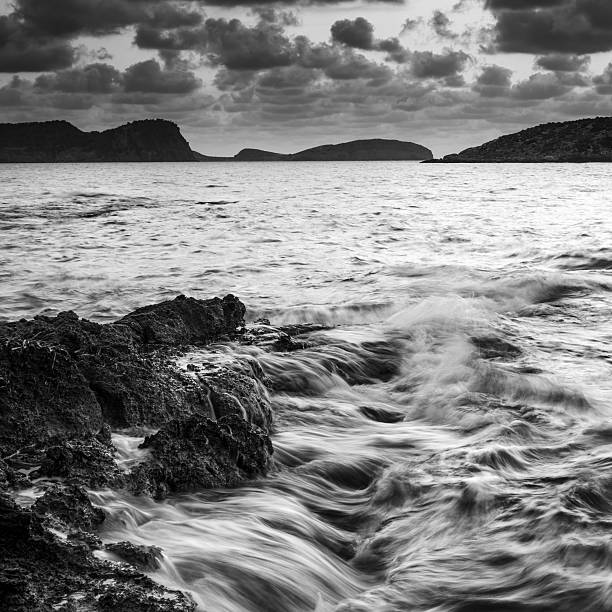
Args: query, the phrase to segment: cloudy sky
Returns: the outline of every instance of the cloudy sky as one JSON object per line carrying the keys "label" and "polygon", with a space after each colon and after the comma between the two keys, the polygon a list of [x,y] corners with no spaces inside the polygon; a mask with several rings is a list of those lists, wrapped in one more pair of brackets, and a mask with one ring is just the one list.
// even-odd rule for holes
{"label": "cloudy sky", "polygon": [[177,122],[194,149],[207,154],[232,155],[245,146],[288,152],[323,143],[379,137],[416,141],[443,155],[537,123],[612,114],[612,0],[378,0],[345,2],[336,0],[194,0],[0,0],[0,121],[67,119],[82,129],[105,129],[138,118],[161,117]]}

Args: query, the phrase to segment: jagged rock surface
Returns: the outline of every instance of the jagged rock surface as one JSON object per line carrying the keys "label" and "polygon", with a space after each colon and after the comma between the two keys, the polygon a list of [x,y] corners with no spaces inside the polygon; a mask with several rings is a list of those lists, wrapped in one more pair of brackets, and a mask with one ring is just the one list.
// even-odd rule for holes
{"label": "jagged rock surface", "polygon": [[0,324],[0,447],[6,454],[29,444],[38,443],[55,435],[85,437],[98,431],[104,423],[117,427],[140,425],[157,426],[176,416],[210,410],[206,392],[172,367],[167,348],[206,342],[233,332],[243,323],[244,307],[234,296],[204,301],[181,296],[174,300],[136,311],[118,322],[102,325],[81,319],[73,312],[60,313],[57,317],[37,317],[32,320]]}
{"label": "jagged rock surface", "polygon": [[[57,488],[31,509],[20,508],[6,494],[0,494],[0,609],[16,612],[47,612],[51,610],[90,610],[94,611],[117,610],[146,610],[150,612],[192,612],[195,608],[194,602],[184,594],[161,587],[141,573],[125,565],[98,560],[84,538],[63,538],[56,534],[56,525],[79,534],[82,521],[88,521],[88,513],[73,509],[75,492],[68,490],[65,499],[61,500],[62,492]],[[79,491],[77,505],[82,511],[87,505]],[[51,519],[53,527],[47,526]]]}
{"label": "jagged rock surface", "polygon": [[166,497],[169,493],[186,492],[206,488],[231,487],[244,480],[266,474],[273,450],[269,436],[258,427],[250,424],[238,415],[223,416],[217,421],[196,415],[183,419],[176,419],[166,424],[155,434],[146,438],[142,447],[151,449],[153,457],[135,467],[131,475],[134,493],[147,494],[158,499]]}
{"label": "jagged rock surface", "polygon": [[[290,335],[312,331],[310,327],[284,330],[270,327],[243,340],[245,307],[235,296],[203,301],[180,296],[174,300],[142,308],[113,323],[102,325],[81,319],[73,312],[0,324],[0,558],[0,609],[21,611],[76,610],[146,610],[151,612],[192,611],[195,605],[188,596],[157,585],[139,571],[153,571],[158,567],[161,550],[125,542],[103,545],[96,532],[105,517],[102,510],[93,506],[85,489],[127,488],[136,493],[162,498],[171,493],[214,487],[230,487],[267,474],[273,451],[269,435],[274,419],[267,387],[271,384],[257,360],[220,345],[206,346],[217,340],[237,339],[246,344],[271,342],[270,350],[296,350],[299,345]],[[146,438],[143,446],[147,451],[129,473],[112,443],[111,427],[157,427],[160,431]],[[28,508],[16,506],[17,490],[34,487],[45,492]],[[103,549],[124,563],[103,561],[92,553]]]}
{"label": "jagged rock surface", "polygon": [[152,571],[159,568],[162,555],[162,551],[159,547],[151,546],[136,545],[130,542],[123,541],[104,545],[105,549],[118,557],[122,560],[142,570]]}

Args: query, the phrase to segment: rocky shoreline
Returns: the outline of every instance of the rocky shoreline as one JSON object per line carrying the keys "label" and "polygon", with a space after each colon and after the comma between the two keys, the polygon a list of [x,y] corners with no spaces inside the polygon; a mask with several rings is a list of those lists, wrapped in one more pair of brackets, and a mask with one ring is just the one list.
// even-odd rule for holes
{"label": "rocky shoreline", "polygon": [[[265,475],[273,465],[273,451],[270,435],[273,419],[266,378],[255,361],[235,359],[211,350],[210,343],[234,341],[285,351],[305,346],[299,337],[308,327],[274,328],[266,321],[247,330],[244,325],[245,305],[232,295],[204,301],[180,296],[173,300],[141,308],[114,323],[100,324],[81,319],[73,312],[0,324],[0,555],[0,609],[34,612],[52,610],[146,610],[152,612],[193,610],[196,606],[188,595],[159,586],[142,572],[156,568],[163,551],[126,542],[103,544],[96,532],[105,519],[104,511],[92,505],[86,490],[112,488],[160,500],[170,494],[231,486]],[[117,451],[112,442],[111,431],[150,431],[142,444],[143,460],[127,470],[117,462]]]}

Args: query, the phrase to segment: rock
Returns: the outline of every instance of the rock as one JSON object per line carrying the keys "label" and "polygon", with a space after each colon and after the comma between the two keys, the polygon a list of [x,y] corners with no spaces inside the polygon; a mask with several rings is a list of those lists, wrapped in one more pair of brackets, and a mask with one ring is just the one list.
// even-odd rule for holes
{"label": "rock", "polygon": [[140,308],[117,322],[118,325],[127,325],[136,333],[143,344],[161,344],[175,346],[197,344],[207,344],[221,336],[235,332],[237,328],[243,325],[246,308],[236,297],[229,295],[222,299],[216,298],[204,301],[181,295],[174,300]]}
{"label": "rock", "polygon": [[216,420],[222,417],[237,414],[244,419],[268,432],[271,428],[273,417],[269,396],[266,386],[268,381],[256,360],[238,360],[206,351],[198,350],[187,353],[176,361],[177,367],[193,380],[197,388],[202,389],[207,398],[208,416]]}
{"label": "rock", "polygon": [[[48,489],[29,509],[17,506],[8,494],[0,493],[0,610],[44,611],[55,610],[126,610],[160,612],[192,611],[196,605],[187,595],[160,587],[136,569],[157,569],[161,551],[125,542],[109,545],[108,551],[135,566],[98,559],[91,552],[103,546],[95,531],[105,517],[102,510],[93,506],[84,488],[129,487],[137,492],[163,497],[168,493],[232,485],[265,474],[271,462],[272,447],[268,434],[272,424],[272,411],[263,372],[255,360],[233,358],[221,347],[206,351],[202,345],[235,335],[244,322],[245,306],[233,296],[205,301],[183,297],[137,310],[117,322],[102,325],[81,319],[73,312],[0,324],[0,457],[0,492],[32,483],[19,469],[37,479],[62,479],[62,484],[36,483]],[[144,441],[150,455],[128,475],[116,463],[110,427],[160,427],[158,432]]]}
{"label": "rock", "polygon": [[196,605],[187,595],[161,587],[141,573],[125,565],[98,560],[83,542],[60,538],[46,527],[47,517],[19,507],[7,496],[0,494],[0,605],[0,610],[19,612],[47,612],[51,610],[111,610],[126,610],[158,612],[192,612]]}
{"label": "rock", "polygon": [[95,530],[105,519],[105,515],[102,509],[93,506],[84,488],[77,486],[52,485],[47,490],[35,503],[32,508],[33,512],[42,516],[49,515],[69,527],[82,529],[88,531]]}
{"label": "rock", "polygon": [[162,551],[160,548],[153,546],[136,545],[130,542],[123,541],[121,542],[106,544],[105,549],[125,561],[142,570],[154,571],[160,567],[160,560],[162,556]]}
{"label": "rock", "polygon": [[182,297],[138,310],[115,323],[102,325],[81,319],[73,312],[60,313],[57,317],[36,317],[32,320],[0,324],[0,448],[5,455],[29,444],[38,443],[54,435],[69,437],[84,436],[99,431],[104,422],[114,427],[157,426],[172,418],[207,409],[208,401],[203,391],[182,376],[170,363],[169,346],[176,348],[184,344],[205,343],[234,332],[243,322],[245,306],[233,296],[205,301]]}
{"label": "rock", "polygon": [[555,162],[612,162],[612,117],[597,117],[583,120],[543,124],[510,135],[506,135],[477,147],[467,149],[457,154],[449,155],[438,161],[445,163],[497,163],[508,162],[512,163]]}
{"label": "rock", "polygon": [[315,324],[299,324],[276,327],[271,325],[269,319],[261,319],[253,325],[249,325],[239,339],[241,344],[252,345],[256,346],[265,350],[277,352],[291,352],[311,347],[316,344],[308,339],[308,335],[314,332],[329,329],[329,327]]}
{"label": "rock", "polygon": [[4,461],[0,459],[0,491],[5,491],[8,489],[18,489],[27,487],[31,484],[25,475],[15,470]]}
{"label": "rock", "polygon": [[115,448],[109,443],[104,444],[95,436],[89,436],[82,440],[60,440],[43,449],[40,459],[41,463],[34,476],[60,477],[73,484],[84,485],[91,488],[120,487],[124,484],[124,476],[114,460]]}
{"label": "rock", "polygon": [[170,591],[159,586],[154,590],[147,586],[131,585],[119,589],[113,585],[106,590],[97,600],[96,607],[101,612],[192,612],[196,607],[194,602],[185,594],[175,591]]}
{"label": "rock", "polygon": [[154,120],[135,121],[119,127],[101,132],[84,132],[65,121],[55,121],[12,124],[8,123],[0,124],[0,162],[57,162],[176,161],[196,161],[196,156],[181,134],[177,125],[168,121],[158,119]]}
{"label": "rock", "polygon": [[161,428],[159,432],[146,438],[141,447],[151,449],[152,457],[134,468],[131,474],[132,489],[135,494],[146,494],[158,499],[166,497],[169,493],[186,492],[208,488],[231,487],[245,480],[266,475],[273,451],[270,439],[265,432],[236,415],[223,416],[217,421],[196,414],[186,418],[172,420]]}
{"label": "rock", "polygon": [[103,425],[102,416],[98,402],[76,362],[62,345],[32,339],[41,325],[32,326],[32,332],[9,327],[9,325],[0,326],[0,445],[7,454],[22,446],[61,432],[68,432],[79,435],[98,430]]}

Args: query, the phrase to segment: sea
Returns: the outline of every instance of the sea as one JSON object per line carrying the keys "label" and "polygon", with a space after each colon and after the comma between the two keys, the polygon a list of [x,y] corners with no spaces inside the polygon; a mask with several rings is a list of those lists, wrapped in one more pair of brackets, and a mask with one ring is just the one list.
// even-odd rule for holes
{"label": "sea", "polygon": [[[97,322],[109,322],[140,306],[186,294],[201,299],[233,293],[247,305],[247,323],[266,317],[272,324],[315,323],[326,328],[312,334],[313,347],[285,354],[231,343],[218,348],[238,359],[255,359],[278,390],[270,393],[275,415],[275,467],[268,476],[236,488],[176,496],[160,502],[111,490],[90,491],[91,499],[108,513],[101,539],[159,546],[164,552],[162,567],[149,575],[164,585],[189,592],[203,612],[413,612],[612,611],[612,176],[606,164],[521,164],[451,165],[398,162],[278,163],[3,165],[0,169],[0,321],[70,310]],[[139,432],[114,432],[121,462],[137,460]]]}

